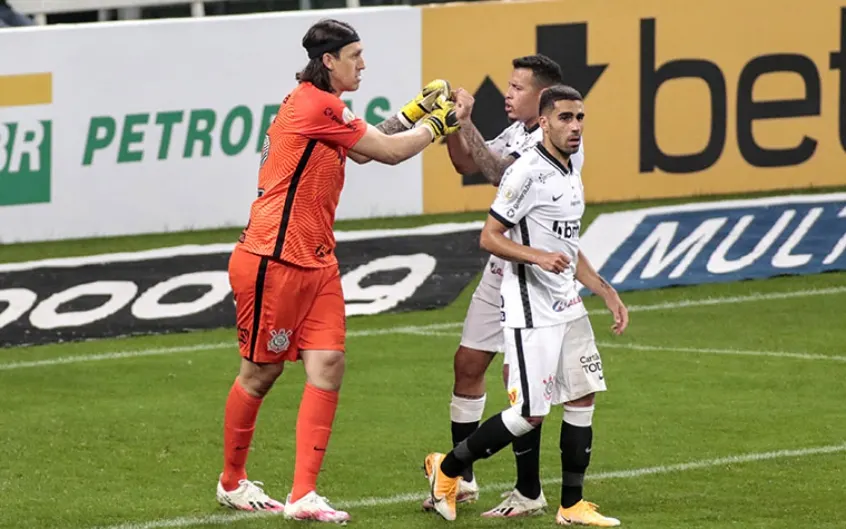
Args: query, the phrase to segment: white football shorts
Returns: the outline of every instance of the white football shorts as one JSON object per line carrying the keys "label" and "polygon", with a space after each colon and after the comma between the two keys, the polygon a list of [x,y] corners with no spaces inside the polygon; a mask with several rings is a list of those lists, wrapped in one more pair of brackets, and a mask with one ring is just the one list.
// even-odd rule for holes
{"label": "white football shorts", "polygon": [[606,391],[606,386],[600,355],[596,346],[594,334],[588,316],[583,316],[571,322],[545,327],[525,329],[504,328],[505,350],[505,362],[509,364],[508,397],[511,404],[525,417],[538,417],[548,415],[552,405],[573,401],[592,393]]}
{"label": "white football shorts", "polygon": [[473,294],[468,308],[463,327],[460,345],[477,350],[495,353],[504,351],[503,328],[501,322],[501,300],[499,288],[484,282],[480,282]]}

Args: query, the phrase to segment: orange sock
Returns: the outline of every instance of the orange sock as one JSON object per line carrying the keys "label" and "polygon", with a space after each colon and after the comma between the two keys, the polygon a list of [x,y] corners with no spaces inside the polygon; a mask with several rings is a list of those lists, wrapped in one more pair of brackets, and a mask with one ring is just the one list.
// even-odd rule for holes
{"label": "orange sock", "polygon": [[239,481],[247,477],[245,467],[259,409],[263,399],[250,395],[241,385],[237,378],[231,389],[226,403],[224,425],[224,469],[221,481],[223,488],[227,491],[236,490],[239,485]]}
{"label": "orange sock", "polygon": [[298,415],[296,430],[296,457],[293,488],[291,496],[291,502],[295,502],[311,491],[316,489],[317,479],[329,440],[336,410],[339,396],[337,391],[325,391],[306,383]]}

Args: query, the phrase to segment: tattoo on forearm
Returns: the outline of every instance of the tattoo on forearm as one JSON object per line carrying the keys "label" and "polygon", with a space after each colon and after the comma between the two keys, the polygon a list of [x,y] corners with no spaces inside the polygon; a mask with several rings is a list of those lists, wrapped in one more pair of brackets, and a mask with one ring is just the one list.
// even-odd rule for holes
{"label": "tattoo on forearm", "polygon": [[401,122],[396,116],[392,116],[379,124],[376,128],[382,132],[387,135],[392,135],[406,130],[405,126]]}
{"label": "tattoo on forearm", "polygon": [[502,158],[497,156],[489,149],[479,131],[473,126],[469,126],[460,128],[460,133],[467,144],[472,158],[480,170],[489,182],[494,185],[498,185],[506,168],[515,160],[509,156]]}
{"label": "tattoo on forearm", "polygon": [[610,289],[612,288],[610,284],[603,278],[600,276],[598,276],[599,280],[600,286],[605,289]]}

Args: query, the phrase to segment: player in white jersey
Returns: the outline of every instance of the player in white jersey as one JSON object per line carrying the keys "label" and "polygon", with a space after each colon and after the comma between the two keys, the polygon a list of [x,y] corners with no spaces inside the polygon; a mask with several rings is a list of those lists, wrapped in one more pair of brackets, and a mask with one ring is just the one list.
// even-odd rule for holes
{"label": "player in white jersey", "polygon": [[596,505],[584,500],[582,485],[591,454],[594,394],[607,388],[593,331],[578,291],[576,280],[604,299],[615,320],[611,330],[620,335],[628,324],[627,311],[614,288],[598,275],[580,250],[579,235],[585,204],[580,172],[572,164],[571,156],[578,152],[583,128],[584,106],[581,95],[571,87],[558,85],[543,91],[539,105],[543,142],[528,150],[506,171],[481,236],[481,248],[506,260],[501,291],[501,317],[504,330],[506,359],[510,367],[507,386],[511,407],[485,421],[476,431],[447,454],[431,453],[423,463],[431,484],[431,501],[436,511],[449,521],[456,518],[456,502],[462,471],[473,462],[488,457],[537,428],[555,404],[565,404],[560,436],[562,475],[561,497],[556,520],[559,525],[577,524],[607,527],[619,525],[619,520],[601,515]]}
{"label": "player in white jersey", "polygon": [[[451,160],[460,174],[471,174],[481,171],[491,184],[499,185],[504,170],[520,157],[521,153],[541,141],[543,134],[538,123],[538,109],[542,89],[563,82],[560,65],[542,54],[516,58],[512,62],[513,68],[505,98],[505,110],[513,123],[492,140],[486,142],[470,119],[474,101],[470,94],[460,89],[456,91],[456,108],[461,127],[459,133],[447,137]],[[477,429],[482,417],[486,399],[485,374],[496,353],[504,351],[503,334],[500,319],[500,289],[505,261],[491,255],[482,273],[482,277],[471,299],[465,320],[460,344],[454,356],[454,384],[450,407],[452,442],[457,445]],[[547,505],[541,486],[539,472],[539,455],[541,432],[538,428],[514,443],[517,477],[515,487],[500,504],[481,515],[487,517],[510,517],[540,513]],[[475,500],[478,496],[478,485],[471,465],[464,473],[458,497],[459,502]],[[580,171],[584,160],[582,147],[570,160]],[[424,509],[431,508],[430,502],[425,500]]]}

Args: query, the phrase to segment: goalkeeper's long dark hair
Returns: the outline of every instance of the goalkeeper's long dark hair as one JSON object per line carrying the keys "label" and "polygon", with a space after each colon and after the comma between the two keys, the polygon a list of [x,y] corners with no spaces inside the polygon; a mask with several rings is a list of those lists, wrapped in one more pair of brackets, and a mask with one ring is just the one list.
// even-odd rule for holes
{"label": "goalkeeper's long dark hair", "polygon": [[[333,42],[344,42],[353,38],[357,39],[357,33],[352,26],[344,22],[333,19],[323,19],[312,25],[303,38],[302,45],[306,50],[322,48]],[[330,93],[334,91],[331,83],[330,72],[323,63],[322,53],[318,56],[310,59],[305,68],[296,74],[296,81],[301,82],[309,82],[319,89]],[[336,58],[340,56],[340,48],[326,52],[332,54]]]}

